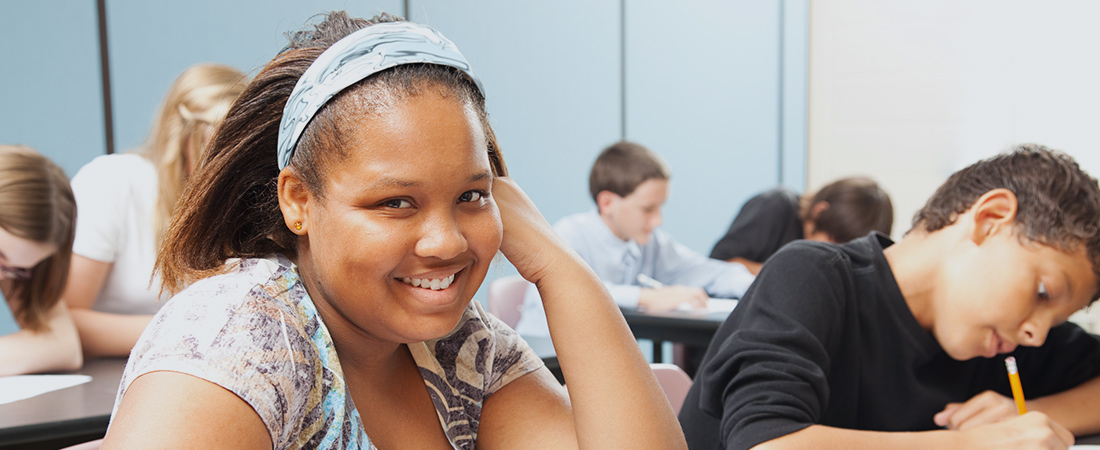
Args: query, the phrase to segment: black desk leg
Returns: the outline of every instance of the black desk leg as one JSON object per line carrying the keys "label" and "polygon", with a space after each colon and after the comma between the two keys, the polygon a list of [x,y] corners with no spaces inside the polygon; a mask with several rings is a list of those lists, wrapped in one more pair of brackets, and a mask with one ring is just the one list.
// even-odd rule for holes
{"label": "black desk leg", "polygon": [[658,363],[663,362],[663,345],[664,341],[652,340],[652,347],[653,361],[651,362]]}

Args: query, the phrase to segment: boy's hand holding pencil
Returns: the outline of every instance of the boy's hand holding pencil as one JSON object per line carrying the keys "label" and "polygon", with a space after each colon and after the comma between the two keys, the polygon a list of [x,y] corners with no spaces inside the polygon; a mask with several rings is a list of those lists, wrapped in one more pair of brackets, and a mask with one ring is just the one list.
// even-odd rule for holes
{"label": "boy's hand holding pencil", "polygon": [[934,422],[939,426],[955,430],[965,430],[972,427],[1006,420],[1016,415],[1024,415],[1027,410],[1015,358],[1010,356],[1005,359],[1005,363],[1012,392],[1014,398],[1009,398],[992,391],[986,391],[973,397],[965,403],[950,403],[939,413],[934,416]]}
{"label": "boy's hand holding pencil", "polygon": [[934,417],[935,424],[946,428],[967,433],[976,447],[1005,448],[1045,448],[1058,449],[1067,448],[1074,444],[1074,436],[1064,427],[1040,412],[1028,414],[1022,387],[1014,357],[1007,357],[1005,362],[1013,398],[1008,398],[993,391],[986,391],[963,403],[952,403]]}

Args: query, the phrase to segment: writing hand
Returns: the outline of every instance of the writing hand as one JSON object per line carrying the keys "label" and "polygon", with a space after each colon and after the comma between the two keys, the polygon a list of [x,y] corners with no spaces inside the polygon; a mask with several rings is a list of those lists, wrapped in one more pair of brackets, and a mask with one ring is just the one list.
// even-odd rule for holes
{"label": "writing hand", "polygon": [[1033,411],[1023,415],[1018,415],[1006,420],[971,427],[965,431],[961,431],[965,436],[967,443],[963,448],[1024,449],[1066,449],[1074,443],[1074,436],[1065,428],[1041,412]]}
{"label": "writing hand", "polygon": [[965,430],[973,427],[1007,420],[1019,416],[1013,399],[1004,396],[992,391],[985,391],[975,396],[963,403],[950,403],[940,412],[933,417],[935,424],[955,430]]}

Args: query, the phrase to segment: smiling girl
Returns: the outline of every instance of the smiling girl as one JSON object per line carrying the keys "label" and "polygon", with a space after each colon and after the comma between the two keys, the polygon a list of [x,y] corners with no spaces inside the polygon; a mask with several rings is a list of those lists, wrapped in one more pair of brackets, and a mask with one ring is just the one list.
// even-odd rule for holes
{"label": "smiling girl", "polygon": [[[126,370],[105,446],[189,445],[199,447],[238,448],[510,448],[533,445],[549,448],[684,448],[683,434],[614,303],[589,268],[559,240],[526,195],[509,178],[486,113],[482,86],[457,48],[435,30],[383,15],[367,22],[338,12],[312,29],[294,34],[289,45],[254,78],[219,129],[160,251],[157,266],[169,291],[185,288],[161,310],[136,346]],[[561,369],[570,386],[568,397],[526,343],[472,299],[498,249],[541,291]]]}

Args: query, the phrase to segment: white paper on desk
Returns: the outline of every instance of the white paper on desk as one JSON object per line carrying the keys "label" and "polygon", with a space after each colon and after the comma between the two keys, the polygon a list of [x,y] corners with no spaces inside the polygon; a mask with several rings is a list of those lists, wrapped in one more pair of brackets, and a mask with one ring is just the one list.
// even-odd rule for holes
{"label": "white paper on desk", "polygon": [[93,377],[86,375],[20,375],[0,377],[0,404],[5,404],[29,398],[46,393],[83,384],[91,381]]}
{"label": "white paper on desk", "polygon": [[678,311],[700,313],[708,314],[718,312],[730,313],[735,308],[739,300],[732,299],[708,298],[706,307],[701,308],[697,308],[688,303],[682,303],[677,309]]}

